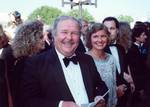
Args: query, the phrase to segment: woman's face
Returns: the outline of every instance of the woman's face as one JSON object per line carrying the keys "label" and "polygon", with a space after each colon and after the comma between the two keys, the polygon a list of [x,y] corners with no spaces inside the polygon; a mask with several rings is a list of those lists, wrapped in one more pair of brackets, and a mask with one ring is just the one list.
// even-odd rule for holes
{"label": "woman's face", "polygon": [[101,30],[97,31],[97,32],[92,34],[91,36],[91,40],[92,48],[93,50],[93,48],[97,50],[103,50],[106,46],[108,42],[108,36],[105,30]]}
{"label": "woman's face", "polygon": [[45,47],[44,37],[41,33],[41,35],[38,39],[36,46],[37,50],[43,50]]}

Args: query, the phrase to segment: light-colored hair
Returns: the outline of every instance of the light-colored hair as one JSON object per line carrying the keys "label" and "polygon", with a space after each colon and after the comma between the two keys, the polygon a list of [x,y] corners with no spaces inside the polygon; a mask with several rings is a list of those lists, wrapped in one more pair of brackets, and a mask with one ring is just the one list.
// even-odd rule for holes
{"label": "light-colored hair", "polygon": [[[58,28],[57,28],[60,22],[64,21],[65,20],[71,20],[75,22],[76,22],[79,27],[80,31],[81,29],[81,23],[75,18],[71,16],[61,16],[57,18],[56,18],[53,24],[52,31],[53,38],[54,36],[55,38],[57,31]],[[80,32],[81,34],[81,31]]]}
{"label": "light-colored hair", "polygon": [[119,22],[119,27],[120,25],[119,30],[119,37],[117,41],[117,42],[125,48],[125,50],[128,50],[131,46],[132,40],[132,36],[131,38],[132,34],[131,28],[129,24],[130,23],[124,22]]}
{"label": "light-colored hair", "polygon": [[24,22],[21,26],[20,25],[16,31],[16,33],[12,43],[12,47],[13,53],[16,58],[23,56],[30,56],[38,52],[40,52],[38,51],[42,49],[37,49],[37,47],[36,46],[40,39],[41,40],[43,37],[43,23],[38,20],[34,20],[36,21],[30,21]]}

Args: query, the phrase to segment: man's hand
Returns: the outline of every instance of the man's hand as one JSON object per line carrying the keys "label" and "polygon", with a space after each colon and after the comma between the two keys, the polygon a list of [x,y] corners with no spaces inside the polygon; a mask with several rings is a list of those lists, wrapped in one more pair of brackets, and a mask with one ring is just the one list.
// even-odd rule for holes
{"label": "man's hand", "polygon": [[65,101],[62,103],[62,107],[79,107],[75,102],[71,101]]}

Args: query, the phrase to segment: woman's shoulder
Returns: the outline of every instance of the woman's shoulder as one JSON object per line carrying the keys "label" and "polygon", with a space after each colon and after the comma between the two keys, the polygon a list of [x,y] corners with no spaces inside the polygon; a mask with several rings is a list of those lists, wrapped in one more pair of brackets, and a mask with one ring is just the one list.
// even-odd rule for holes
{"label": "woman's shoulder", "polygon": [[107,60],[113,62],[115,62],[115,59],[113,55],[109,53],[105,53],[107,54]]}

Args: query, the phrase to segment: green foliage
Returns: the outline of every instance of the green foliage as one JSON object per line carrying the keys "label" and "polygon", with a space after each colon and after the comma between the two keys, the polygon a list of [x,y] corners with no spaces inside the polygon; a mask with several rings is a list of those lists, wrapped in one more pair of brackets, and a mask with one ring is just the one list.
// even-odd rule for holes
{"label": "green foliage", "polygon": [[124,21],[129,23],[129,24],[135,20],[130,16],[126,15],[120,15],[118,18],[119,21]]}
{"label": "green foliage", "polygon": [[[28,17],[28,19],[33,20],[40,18],[45,24],[51,25],[56,18],[61,15],[69,15],[77,18],[81,18],[79,9],[72,10],[66,13],[62,12],[60,9],[52,7],[46,6],[41,6],[41,7],[34,10]],[[86,10],[88,9],[82,11],[82,18],[83,18],[89,21],[94,21],[94,19],[92,15]]]}
{"label": "green foliage", "polygon": [[[93,21],[94,19],[92,15],[87,11],[87,9],[84,10],[83,8],[82,14],[82,18],[85,19],[89,21]],[[74,9],[70,11],[66,14],[77,18],[81,18],[79,9]]]}
{"label": "green foliage", "polygon": [[60,10],[56,8],[47,6],[43,6],[39,8],[38,8],[31,13],[28,17],[28,19],[32,20],[36,19],[40,17],[43,22],[49,25],[53,24],[52,23],[55,19],[57,17],[63,14],[64,13]]}

